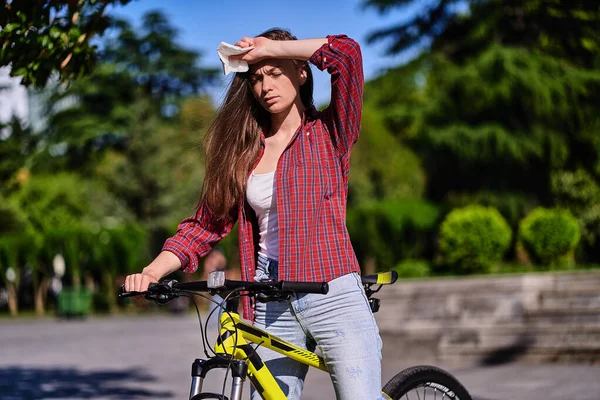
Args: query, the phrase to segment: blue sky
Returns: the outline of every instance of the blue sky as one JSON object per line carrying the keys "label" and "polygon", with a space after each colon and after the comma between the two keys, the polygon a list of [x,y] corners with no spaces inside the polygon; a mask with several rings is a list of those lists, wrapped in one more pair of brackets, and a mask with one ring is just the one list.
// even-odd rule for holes
{"label": "blue sky", "polygon": [[[128,4],[115,10],[115,15],[129,19],[137,27],[145,11],[158,9],[163,11],[172,23],[179,31],[179,41],[185,48],[197,50],[202,53],[201,65],[206,66],[222,67],[215,51],[222,40],[233,44],[243,36],[254,36],[271,27],[279,27],[290,29],[299,39],[321,37],[329,34],[345,33],[356,40],[362,46],[365,76],[367,80],[374,77],[387,67],[397,65],[405,61],[416,53],[392,57],[384,55],[384,43],[369,46],[366,41],[367,34],[375,29],[399,23],[412,15],[413,9],[398,9],[382,16],[373,9],[364,10],[361,6],[364,0],[329,0],[281,1],[199,0],[134,0]],[[329,75],[313,67],[315,78],[315,103],[319,105],[329,102]],[[215,103],[221,100],[231,76],[222,79],[222,84],[212,90],[211,95]]]}

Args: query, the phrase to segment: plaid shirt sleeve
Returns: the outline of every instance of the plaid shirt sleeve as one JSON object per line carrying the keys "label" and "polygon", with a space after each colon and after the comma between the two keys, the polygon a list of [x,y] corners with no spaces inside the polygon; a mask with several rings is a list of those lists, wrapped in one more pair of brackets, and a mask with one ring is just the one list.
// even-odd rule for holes
{"label": "plaid shirt sleeve", "polygon": [[209,208],[206,203],[205,199],[203,199],[195,215],[183,220],[179,225],[176,234],[167,240],[163,246],[162,250],[171,252],[177,256],[181,262],[183,272],[192,273],[198,269],[199,259],[209,253],[216,244],[230,233],[237,218],[237,206],[232,208],[227,218],[221,218],[215,215]]}
{"label": "plaid shirt sleeve", "polygon": [[337,151],[342,155],[348,154],[352,148],[353,144],[357,141],[360,129],[362,110],[362,100],[364,80],[361,51],[358,43],[344,35],[327,36],[328,41],[312,55],[309,61],[322,71],[326,69],[331,76],[331,101],[329,107],[323,112]]}

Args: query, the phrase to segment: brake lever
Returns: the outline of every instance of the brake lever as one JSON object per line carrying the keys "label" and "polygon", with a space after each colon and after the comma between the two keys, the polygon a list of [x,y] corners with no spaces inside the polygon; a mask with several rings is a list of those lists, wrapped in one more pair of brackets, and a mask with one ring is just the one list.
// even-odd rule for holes
{"label": "brake lever", "polygon": [[125,292],[124,285],[121,286],[121,292],[118,297],[123,298],[142,296],[147,300],[163,305],[167,303],[171,300],[179,297],[178,290],[173,287],[177,282],[176,280],[165,280],[159,283],[150,283],[147,291],[141,292],[132,291],[128,292]]}
{"label": "brake lever", "polygon": [[158,283],[150,283],[148,287],[148,293],[144,296],[147,300],[151,300],[158,304],[163,305],[167,303],[171,300],[179,297],[179,291],[173,287],[177,282],[177,280],[165,280]]}
{"label": "brake lever", "polygon": [[266,280],[261,282],[268,286],[272,286],[275,289],[277,289],[277,292],[273,294],[267,294],[259,292],[254,296],[257,302],[265,303],[273,301],[277,301],[280,302],[289,300],[294,293],[291,291],[282,291],[278,286],[279,282],[275,280]]}

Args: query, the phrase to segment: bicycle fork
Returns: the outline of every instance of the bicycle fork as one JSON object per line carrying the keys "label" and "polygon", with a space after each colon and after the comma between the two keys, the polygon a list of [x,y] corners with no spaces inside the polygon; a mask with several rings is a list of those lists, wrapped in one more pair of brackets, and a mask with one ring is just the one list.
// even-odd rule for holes
{"label": "bicycle fork", "polygon": [[[246,363],[242,360],[229,360],[219,357],[215,357],[207,360],[196,359],[192,365],[192,381],[189,400],[210,399],[223,399],[222,394],[213,393],[202,393],[202,387],[207,374],[211,370],[215,368],[224,369],[231,369],[232,379],[231,394],[228,400],[241,400],[242,396],[243,383],[246,379],[248,370]],[[200,397],[201,392],[203,397]]]}

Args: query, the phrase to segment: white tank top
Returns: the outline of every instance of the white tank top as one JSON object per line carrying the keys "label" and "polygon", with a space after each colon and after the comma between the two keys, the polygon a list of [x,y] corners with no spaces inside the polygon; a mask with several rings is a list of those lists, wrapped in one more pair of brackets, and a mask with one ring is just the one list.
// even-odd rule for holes
{"label": "white tank top", "polygon": [[259,254],[274,260],[278,260],[278,218],[276,200],[276,194],[274,188],[275,171],[261,174],[255,174],[253,170],[248,180],[246,196],[248,202],[257,215],[259,228]]}

